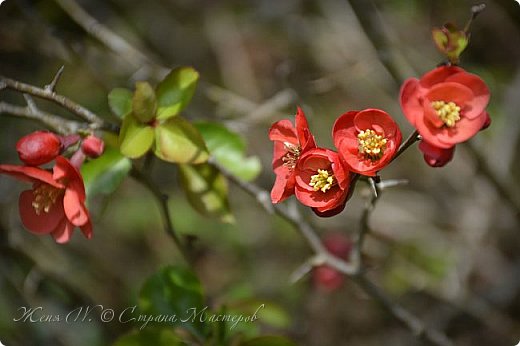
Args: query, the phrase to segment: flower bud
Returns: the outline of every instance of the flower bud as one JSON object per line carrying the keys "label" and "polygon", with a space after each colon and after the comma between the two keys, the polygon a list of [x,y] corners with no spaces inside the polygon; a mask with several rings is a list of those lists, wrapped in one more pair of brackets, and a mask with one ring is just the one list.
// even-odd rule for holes
{"label": "flower bud", "polygon": [[[314,269],[313,274],[313,280],[316,286],[318,286],[329,292],[339,289],[342,285],[344,281],[344,275],[335,269],[327,265],[323,265]],[[331,233],[326,236],[323,242],[324,245],[329,252],[335,256],[344,260],[348,260],[353,245],[350,239],[341,233]]]}
{"label": "flower bud", "polygon": [[83,140],[81,147],[82,152],[88,157],[92,158],[96,158],[103,154],[104,148],[104,144],[103,140],[95,136],[91,135],[90,135]]}
{"label": "flower bud", "polygon": [[35,166],[41,165],[49,162],[55,159],[61,153],[61,142],[58,136],[53,133],[44,131],[36,131],[19,139],[16,146],[19,157],[21,161],[28,165]]}

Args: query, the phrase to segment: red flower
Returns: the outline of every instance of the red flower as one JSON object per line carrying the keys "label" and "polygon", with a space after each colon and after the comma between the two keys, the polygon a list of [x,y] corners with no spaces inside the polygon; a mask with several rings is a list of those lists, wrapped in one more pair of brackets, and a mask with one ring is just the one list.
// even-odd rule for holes
{"label": "red flower", "polygon": [[274,185],[271,191],[271,199],[273,203],[279,203],[294,194],[295,180],[295,174],[294,169],[301,155],[308,150],[316,147],[316,143],[309,129],[308,123],[302,110],[298,108],[295,120],[296,127],[288,120],[282,120],[274,123],[270,129],[269,134],[270,140],[274,141],[274,149],[272,165],[276,178]]}
{"label": "red flower", "polygon": [[[341,287],[344,281],[345,277],[344,275],[328,265],[322,265],[313,269],[313,280],[316,285],[330,292],[335,290]],[[323,242],[328,251],[335,256],[344,260],[348,260],[352,246],[352,242],[344,235],[340,233],[334,233],[326,236]]]}
{"label": "red flower", "polygon": [[[348,170],[345,170],[337,153],[328,149],[318,148],[314,148],[309,150],[302,155],[298,161],[295,168],[296,174],[296,185],[295,190],[296,198],[303,204],[313,208],[316,213],[321,216],[331,216],[340,212],[343,208],[347,199],[350,181],[350,175]],[[334,210],[335,213],[325,213]]]}
{"label": "red flower", "polygon": [[340,155],[352,171],[364,175],[373,176],[390,162],[399,147],[402,137],[401,133],[397,125],[394,121],[386,112],[376,109],[368,109],[361,111],[351,111],[344,114],[337,119],[334,125],[332,133],[335,145],[338,149]]}
{"label": "red flower", "polygon": [[454,66],[441,66],[427,73],[419,80],[414,78],[406,80],[400,91],[400,102],[404,113],[409,121],[426,141],[436,147],[447,149],[472,137],[485,126],[489,118],[486,111],[486,107],[489,101],[490,95],[489,89],[481,78],[475,75],[468,73],[462,68]]}
{"label": "red flower", "polygon": [[423,140],[419,144],[419,149],[424,155],[424,159],[427,164],[432,167],[441,167],[445,165],[452,160],[455,150],[455,146],[447,149],[439,148]]}
{"label": "red flower", "polygon": [[19,209],[22,222],[29,231],[38,234],[51,234],[58,243],[65,243],[69,241],[73,231],[76,226],[80,228],[84,235],[88,238],[92,238],[92,227],[88,211],[85,205],[85,191],[81,174],[64,157],[58,156],[52,172],[35,167],[8,165],[0,165],[0,173],[6,174],[20,180],[32,183],[34,188],[21,192],[19,200]]}
{"label": "red flower", "polygon": [[35,166],[45,164],[55,159],[60,154],[62,147],[60,138],[53,133],[45,131],[37,131],[21,138],[17,143],[16,147],[21,161],[28,165]]}

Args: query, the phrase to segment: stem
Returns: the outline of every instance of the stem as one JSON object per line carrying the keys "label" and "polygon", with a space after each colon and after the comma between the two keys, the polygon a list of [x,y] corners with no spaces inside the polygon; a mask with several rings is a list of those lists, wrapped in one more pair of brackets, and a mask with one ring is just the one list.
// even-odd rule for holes
{"label": "stem", "polygon": [[465,26],[464,31],[467,34],[469,34],[470,28],[473,22],[477,17],[480,13],[484,11],[486,7],[486,4],[484,3],[476,5],[475,5],[471,7],[471,16]]}
{"label": "stem", "polygon": [[134,167],[133,168],[130,173],[133,178],[149,189],[149,190],[155,197],[159,203],[161,211],[163,218],[164,228],[166,232],[172,239],[176,245],[181,255],[187,264],[191,264],[191,259],[178,235],[175,231],[170,213],[168,206],[169,196],[163,193],[159,187],[144,174],[140,171]]}
{"label": "stem", "polygon": [[14,80],[1,76],[0,77],[0,85],[6,88],[17,91],[47,100],[57,104],[83,119],[91,124],[91,127],[98,128],[103,126],[104,121],[91,111],[69,99],[61,95],[57,94],[49,88],[44,89]]}
{"label": "stem", "polygon": [[420,136],[417,130],[416,130],[411,134],[410,134],[406,141],[402,143],[397,152],[392,159],[392,161],[396,159],[397,158],[412,145],[419,140],[420,140]]}

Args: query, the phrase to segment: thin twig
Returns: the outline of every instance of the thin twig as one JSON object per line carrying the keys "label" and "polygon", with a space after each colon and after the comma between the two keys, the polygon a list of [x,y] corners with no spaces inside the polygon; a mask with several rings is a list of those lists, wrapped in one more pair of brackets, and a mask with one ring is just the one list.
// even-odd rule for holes
{"label": "thin twig", "polygon": [[[301,216],[290,212],[285,208],[278,204],[272,205],[269,200],[269,193],[256,185],[242,180],[236,177],[223,167],[213,160],[210,163],[218,169],[222,174],[239,187],[257,200],[268,213],[275,214],[281,217],[295,227],[301,234],[316,254],[311,260],[306,262],[306,264],[325,264],[352,278],[363,290],[381,305],[387,309],[393,316],[414,333],[419,338],[429,342],[433,345],[440,346],[452,346],[453,344],[442,332],[432,329],[427,328],[420,319],[415,316],[398,304],[393,302],[385,293],[374,284],[354,265],[332,255],[328,251],[322,244],[313,227],[309,224],[302,220]],[[309,265],[305,265],[298,269],[309,270]],[[298,277],[302,273],[297,273]],[[319,261],[314,260],[318,257]]]}
{"label": "thin twig", "polygon": [[71,18],[90,35],[99,41],[119,56],[126,60],[135,67],[140,68],[144,66],[150,68],[156,73],[162,75],[167,74],[167,69],[155,63],[147,56],[130,44],[130,43],[94,18],[86,11],[74,0],[54,0]]}
{"label": "thin twig", "polygon": [[60,117],[40,110],[29,105],[25,107],[18,106],[3,102],[0,102],[0,114],[6,113],[5,114],[37,121],[41,123],[48,128],[56,132],[64,135],[74,133],[81,127],[80,123],[72,121],[68,121]]}
{"label": "thin twig", "polygon": [[408,138],[401,145],[396,153],[392,159],[392,161],[393,161],[397,158],[412,145],[416,142],[421,139],[418,131],[416,130],[411,134],[410,134]]}
{"label": "thin twig", "polygon": [[90,123],[92,128],[100,128],[103,124],[103,120],[91,111],[69,99],[52,91],[27,84],[1,76],[0,77],[0,84],[4,84],[6,88],[37,97],[53,102],[57,104]]}
{"label": "thin twig", "polygon": [[139,170],[134,167],[130,173],[132,177],[149,189],[150,192],[152,193],[159,203],[164,222],[164,227],[166,232],[172,239],[176,245],[181,255],[187,264],[191,264],[191,258],[187,252],[185,247],[174,228],[169,209],[168,205],[169,197],[167,194],[163,193],[159,187],[146,175]]}

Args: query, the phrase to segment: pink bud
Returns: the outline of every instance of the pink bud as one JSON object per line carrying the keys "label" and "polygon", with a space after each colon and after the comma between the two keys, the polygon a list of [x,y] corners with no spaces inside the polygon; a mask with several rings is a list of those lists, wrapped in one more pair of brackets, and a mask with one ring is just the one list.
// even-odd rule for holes
{"label": "pink bud", "polygon": [[81,147],[81,149],[85,155],[91,158],[96,158],[103,154],[104,148],[104,144],[103,140],[95,136],[91,135],[90,135],[83,140]]}
{"label": "pink bud", "polygon": [[21,161],[28,165],[35,166],[41,165],[49,162],[56,158],[61,153],[61,142],[58,136],[53,133],[44,131],[36,131],[19,139],[16,146],[19,157]]}

